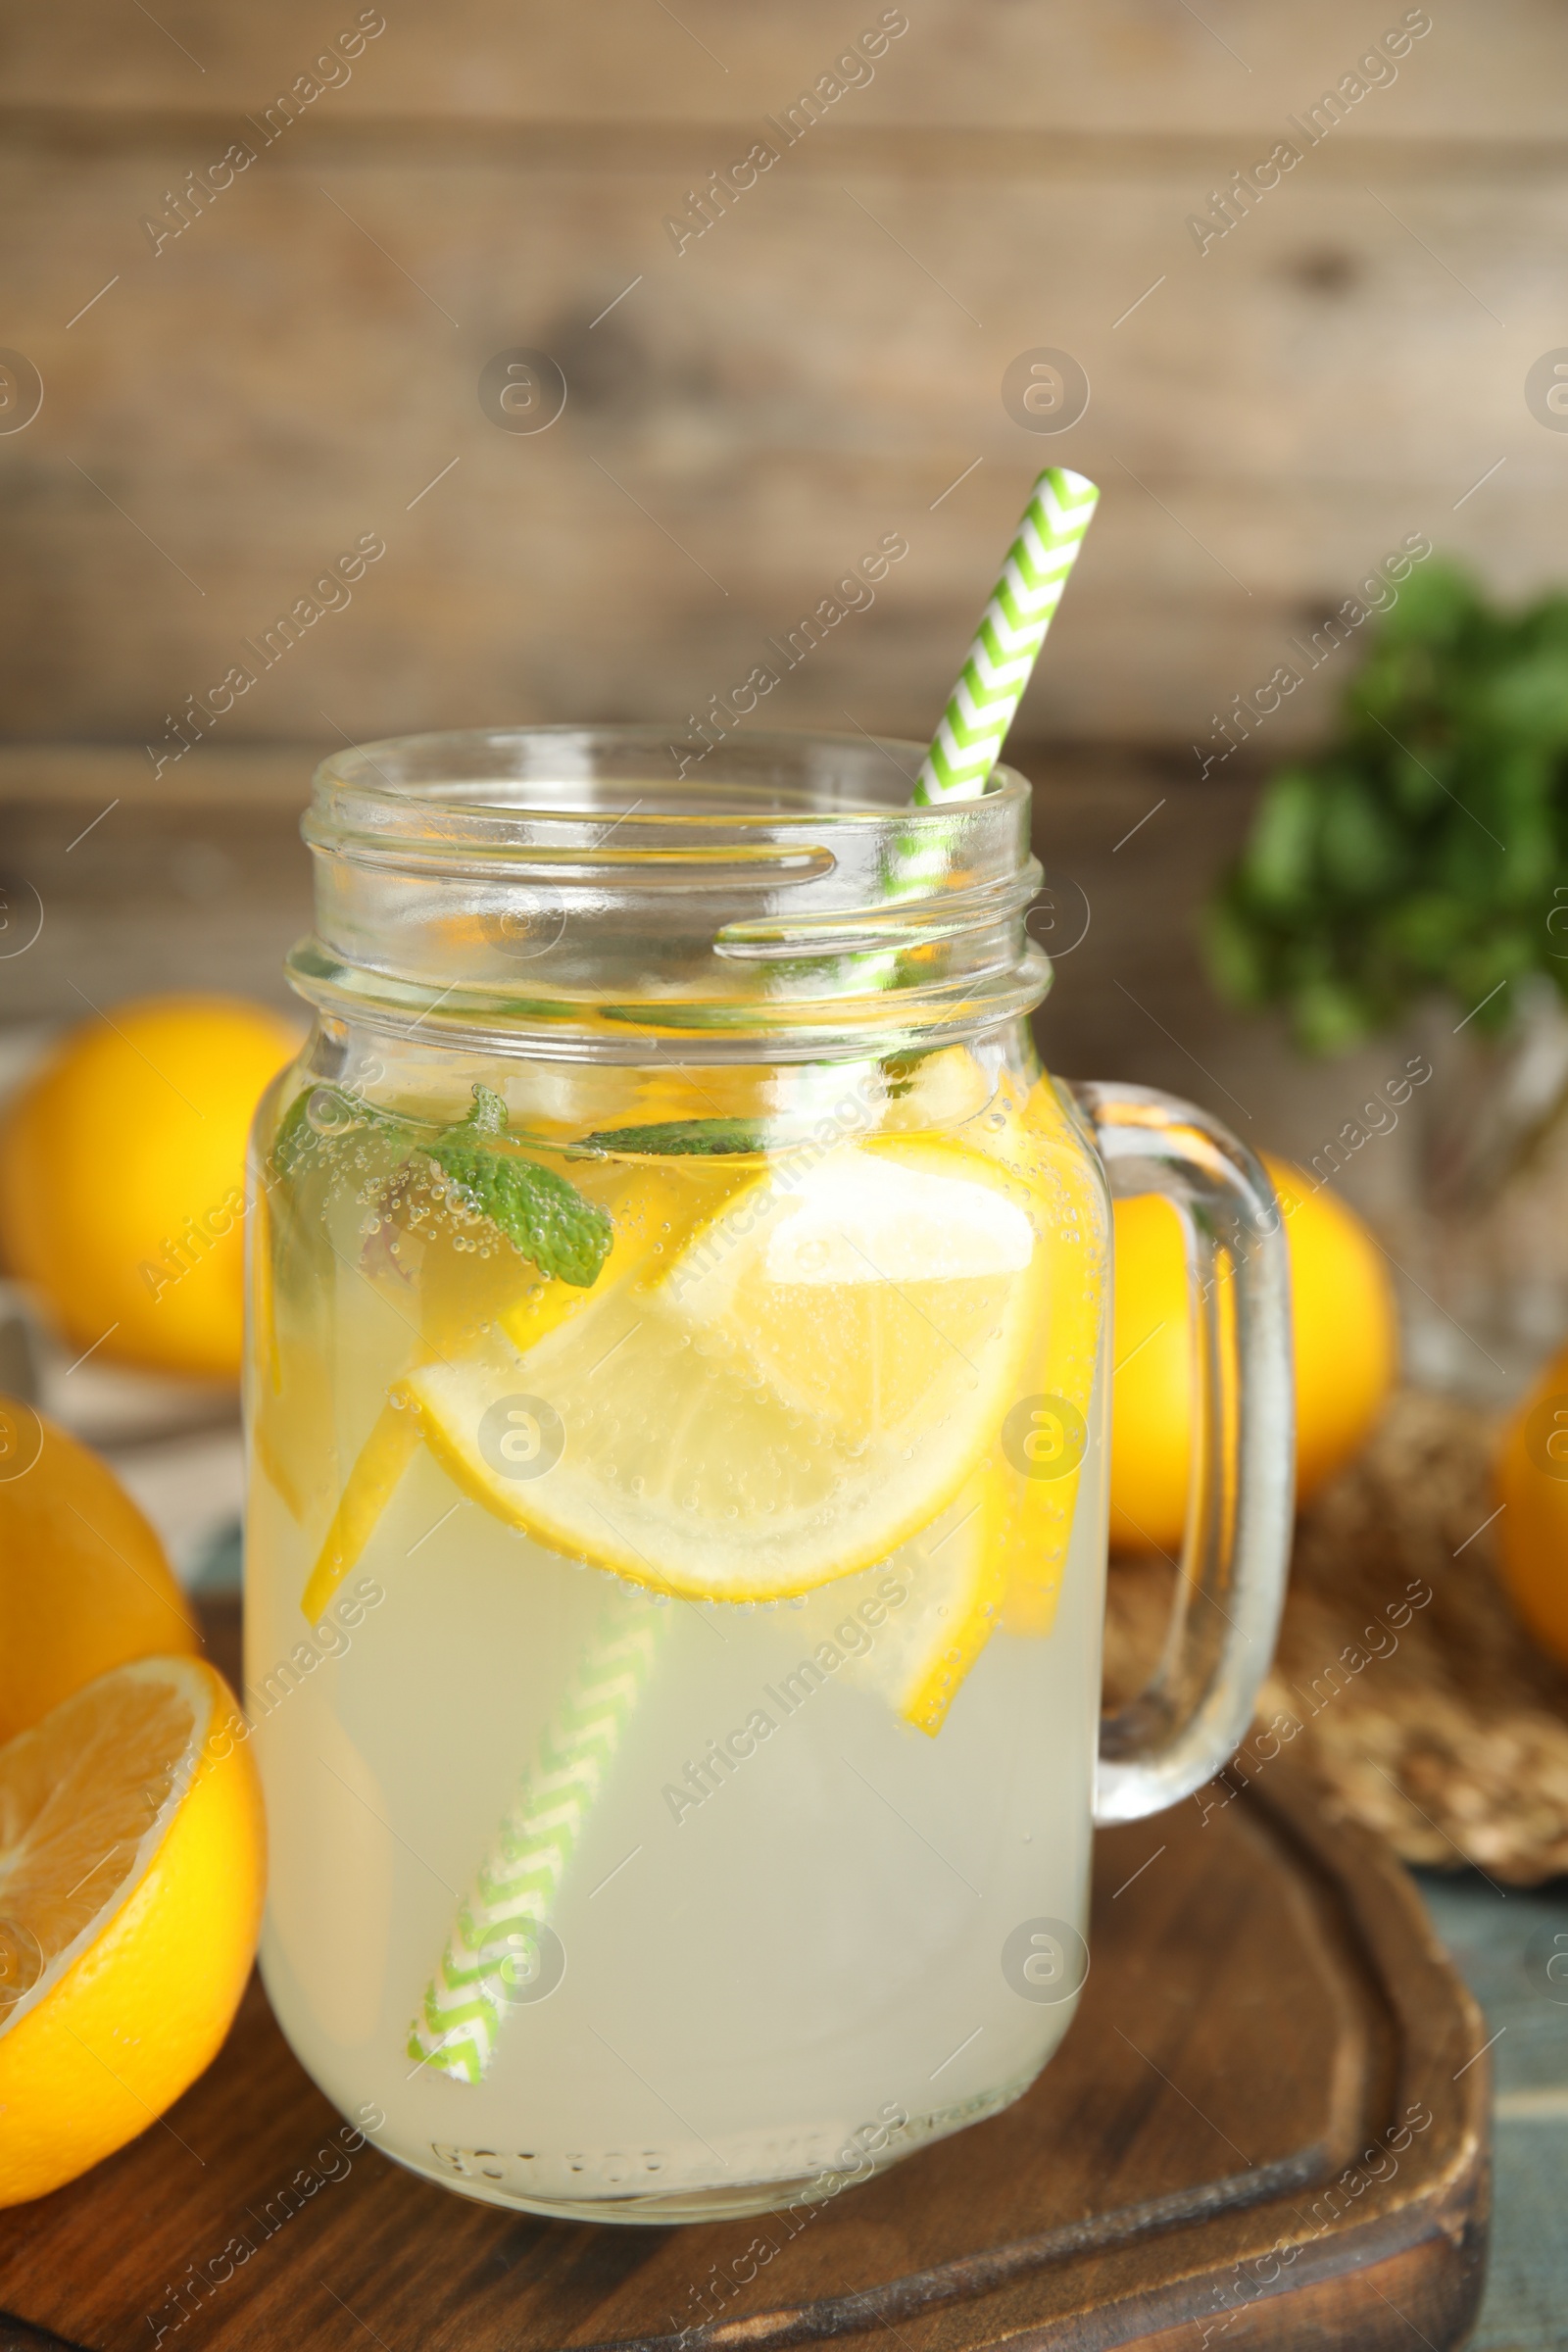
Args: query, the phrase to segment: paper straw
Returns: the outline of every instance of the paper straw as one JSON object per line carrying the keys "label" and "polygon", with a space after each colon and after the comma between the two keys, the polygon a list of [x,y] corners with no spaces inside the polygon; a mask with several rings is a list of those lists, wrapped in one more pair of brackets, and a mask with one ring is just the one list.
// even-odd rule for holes
{"label": "paper straw", "polygon": [[476,1871],[408,2037],[407,2054],[463,2084],[477,2085],[491,2065],[507,2012],[527,1994],[516,1965],[551,1915],[656,1658],[670,1611],[664,1608],[627,1626],[608,1615],[568,1685],[560,1709],[541,1733],[535,1764],[524,1772],[517,1796]]}
{"label": "paper straw", "polygon": [[1049,467],[1039,475],[1003,568],[911,795],[916,807],[977,797],[985,791],[1101,495],[1096,484],[1068,468]]}
{"label": "paper straw", "polygon": [[[476,2085],[492,2064],[506,2013],[519,1998],[514,1973],[518,1950],[547,1922],[655,1662],[662,1620],[616,1632],[608,1624],[580,1662],[559,1711],[540,1736],[538,1758],[475,1874],[408,2036],[408,2055],[459,2082]],[[911,795],[915,807],[980,797],[995,766],[1098,502],[1099,487],[1070,468],[1049,467],[1039,476]],[[921,889],[921,853],[911,841],[897,855],[888,895],[903,896]]]}

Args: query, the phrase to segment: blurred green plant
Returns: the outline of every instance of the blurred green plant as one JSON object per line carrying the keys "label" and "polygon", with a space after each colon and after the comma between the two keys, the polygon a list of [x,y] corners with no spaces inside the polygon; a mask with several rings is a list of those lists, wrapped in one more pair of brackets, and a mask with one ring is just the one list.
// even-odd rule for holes
{"label": "blurred green plant", "polygon": [[1223,876],[1204,912],[1204,949],[1218,992],[1244,1007],[1283,1006],[1299,1047],[1318,1055],[1344,1051],[1392,1024],[1418,998],[1445,991],[1493,1035],[1509,1026],[1514,991],[1503,984],[1539,970],[1568,997],[1568,936],[1559,951],[1549,922],[1556,907],[1568,934],[1568,595],[1551,595],[1514,613],[1496,610],[1459,570],[1440,565],[1411,577],[1345,695],[1339,737],[1319,759],[1290,764],[1270,776],[1243,854]]}

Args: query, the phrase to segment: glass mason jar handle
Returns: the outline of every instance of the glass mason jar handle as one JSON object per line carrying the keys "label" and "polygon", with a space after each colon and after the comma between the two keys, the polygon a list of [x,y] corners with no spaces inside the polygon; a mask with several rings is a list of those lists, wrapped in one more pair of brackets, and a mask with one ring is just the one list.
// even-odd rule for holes
{"label": "glass mason jar handle", "polygon": [[1184,1230],[1193,1314],[1193,1438],[1186,1526],[1175,1610],[1160,1665],[1144,1692],[1102,1722],[1095,1819],[1107,1825],[1155,1813],[1199,1788],[1234,1751],[1245,1732],[1273,1654],[1288,1569],[1294,1511],[1294,1398],[1288,1252],[1280,1212],[1268,1178],[1252,1154],[1219,1123],[1184,1101],[1137,1086],[1088,1082],[1072,1089],[1094,1131],[1113,1199],[1155,1193],[1172,1201]]}

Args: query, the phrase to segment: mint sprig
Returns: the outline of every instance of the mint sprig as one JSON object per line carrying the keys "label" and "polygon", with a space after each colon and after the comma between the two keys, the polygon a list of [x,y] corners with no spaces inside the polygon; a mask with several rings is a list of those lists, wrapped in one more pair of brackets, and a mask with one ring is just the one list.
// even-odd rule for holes
{"label": "mint sprig", "polygon": [[465,1120],[427,1140],[414,1124],[332,1086],[317,1084],[301,1093],[281,1121],[272,1146],[272,1163],[282,1178],[295,1176],[322,1142],[358,1129],[370,1129],[412,1157],[416,1154],[432,1162],[459,1205],[485,1218],[545,1275],[585,1290],[594,1284],[614,1240],[610,1212],[585,1198],[565,1177],[508,1149],[506,1104],[494,1089],[475,1084],[473,1106]]}
{"label": "mint sprig", "polygon": [[473,1087],[474,1104],[466,1121],[421,1149],[452,1186],[465,1206],[487,1217],[542,1272],[579,1288],[592,1287],[614,1239],[610,1212],[585,1199],[564,1176],[536,1162],[495,1148],[507,1131],[508,1109],[498,1093],[478,1083]]}
{"label": "mint sprig", "polygon": [[275,1174],[285,1179],[293,1178],[307,1162],[321,1139],[321,1132],[310,1119],[307,1106],[318,1097],[329,1097],[335,1106],[340,1105],[344,1128],[363,1123],[351,1099],[335,1088],[312,1085],[298,1095],[279,1123],[271,1145],[270,1157]]}
{"label": "mint sprig", "polygon": [[1478,1035],[1506,1031],[1528,1000],[1519,984],[1544,977],[1568,998],[1568,962],[1551,942],[1568,857],[1568,597],[1556,592],[1515,611],[1499,608],[1464,575],[1435,563],[1408,580],[1342,698],[1339,730],[1318,757],[1292,760],[1266,781],[1248,840],[1207,904],[1204,934],[1210,976],[1221,995],[1249,1009],[1281,1005],[1303,1052],[1336,1054],[1396,1025],[1420,1000],[1442,991]]}

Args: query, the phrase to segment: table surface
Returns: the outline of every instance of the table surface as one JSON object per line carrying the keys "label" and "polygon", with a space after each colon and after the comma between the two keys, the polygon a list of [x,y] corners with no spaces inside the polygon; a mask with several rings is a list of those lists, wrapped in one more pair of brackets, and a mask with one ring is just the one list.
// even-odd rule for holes
{"label": "table surface", "polygon": [[[1568,2232],[1562,2224],[1568,2181],[1568,1982],[1552,1991],[1545,1967],[1555,1934],[1568,1951],[1568,1877],[1537,1889],[1505,1888],[1471,1869],[1448,1874],[1425,1871],[1413,1874],[1434,1924],[1486,2015],[1495,2085],[1494,2192],[1488,2282],[1470,2352],[1557,2352],[1568,2344]],[[209,1581],[225,1589],[231,1580],[221,1575]]]}
{"label": "table surface", "polygon": [[[1485,2031],[1446,1966],[1399,1867],[1363,1832],[1326,1822],[1306,1780],[1284,1762],[1210,1816],[1188,1808],[1102,1834],[1097,1853],[1096,1964],[1074,2031],[1032,2091],[1004,2113],[923,2151],[907,2166],[781,2225],[765,2269],[737,2270],[752,2224],[610,2232],[461,2201],[368,2150],[365,2163],[327,2161],[328,2105],[289,2057],[256,1990],[218,2065],[181,2101],[167,2132],[152,2131],[58,2197],[0,2221],[0,2302],[32,2324],[0,2338],[135,2350],[173,2303],[188,2352],[337,2351],[353,2328],[393,2349],[665,2341],[681,2352],[687,2314],[710,2317],[709,2347],[896,2336],[914,2352],[991,2352],[1015,2341],[1168,2344],[1207,2329],[1234,2344],[1453,2344],[1474,2308],[1484,2229]],[[1405,2101],[1427,2113],[1393,2170],[1359,2163]],[[219,1655],[231,1646],[238,1612],[207,1610]],[[202,2249],[224,2250],[238,2231],[249,2251],[219,2272]],[[735,2273],[734,2301],[707,2302],[709,2278]]]}
{"label": "table surface", "polygon": [[1549,1994],[1545,1969],[1552,1934],[1561,1934],[1568,1952],[1568,1878],[1539,1889],[1501,1888],[1472,1870],[1449,1877],[1424,1872],[1415,1875],[1434,1922],[1486,2015],[1496,2087],[1494,2137],[1495,2187],[1489,2278],[1471,2352],[1555,2352],[1568,2343],[1568,2235],[1563,2219],[1568,2189],[1568,1982]]}

